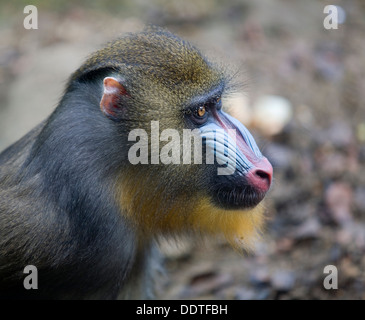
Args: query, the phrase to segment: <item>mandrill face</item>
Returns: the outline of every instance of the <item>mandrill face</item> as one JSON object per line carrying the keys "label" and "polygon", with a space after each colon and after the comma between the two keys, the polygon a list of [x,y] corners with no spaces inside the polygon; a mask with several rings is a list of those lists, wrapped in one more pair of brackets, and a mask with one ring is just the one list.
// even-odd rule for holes
{"label": "mandrill face", "polygon": [[261,153],[252,135],[243,124],[222,110],[221,96],[224,90],[220,90],[210,97],[208,99],[190,107],[186,113],[192,125],[198,127],[205,153],[206,165],[209,161],[217,167],[217,174],[213,175],[210,182],[209,195],[213,203],[220,208],[229,210],[252,208],[259,204],[263,199],[270,188],[273,174],[273,169],[269,161]]}

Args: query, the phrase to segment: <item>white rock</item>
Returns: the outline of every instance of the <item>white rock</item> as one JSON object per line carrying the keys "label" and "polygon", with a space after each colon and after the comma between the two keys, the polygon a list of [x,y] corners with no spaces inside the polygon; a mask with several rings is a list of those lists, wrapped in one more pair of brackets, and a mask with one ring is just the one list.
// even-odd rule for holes
{"label": "white rock", "polygon": [[287,99],[280,96],[272,95],[266,95],[259,98],[253,106],[253,124],[266,135],[274,135],[280,133],[286,124],[287,125],[293,117],[292,105]]}

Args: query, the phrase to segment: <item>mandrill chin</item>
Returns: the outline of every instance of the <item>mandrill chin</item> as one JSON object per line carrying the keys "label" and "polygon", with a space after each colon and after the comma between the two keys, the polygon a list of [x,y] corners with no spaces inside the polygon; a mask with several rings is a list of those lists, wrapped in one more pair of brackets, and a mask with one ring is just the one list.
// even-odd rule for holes
{"label": "mandrill chin", "polygon": [[[153,265],[158,256],[155,245],[155,237],[196,233],[216,236],[223,235],[235,247],[250,247],[262,227],[264,221],[262,201],[271,186],[273,171],[271,164],[261,153],[249,131],[237,120],[222,110],[222,99],[231,86],[225,72],[210,62],[192,45],[173,34],[158,28],[151,28],[139,33],[126,35],[93,54],[70,78],[61,101],[50,117],[17,142],[0,154],[0,298],[61,299],[79,299],[152,298]],[[24,284],[24,268],[29,265],[36,266],[38,274],[38,289],[25,289]]]}

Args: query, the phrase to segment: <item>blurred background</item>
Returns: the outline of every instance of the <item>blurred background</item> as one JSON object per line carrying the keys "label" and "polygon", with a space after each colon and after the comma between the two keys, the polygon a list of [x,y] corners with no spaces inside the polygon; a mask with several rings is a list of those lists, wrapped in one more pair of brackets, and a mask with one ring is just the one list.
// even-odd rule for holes
{"label": "blurred background", "polygon": [[[209,56],[239,71],[238,80],[243,86],[223,103],[251,130],[263,152],[273,162],[275,182],[266,202],[268,223],[262,239],[252,253],[238,253],[220,239],[210,239],[203,242],[196,239],[183,239],[177,247],[169,242],[161,242],[167,274],[162,277],[159,299],[365,299],[365,40],[365,2],[360,0],[326,1],[261,0],[251,1],[241,0],[219,1],[202,0],[168,1],[163,0],[49,1],[8,1],[0,0],[0,151],[18,139],[52,112],[61,96],[67,79],[89,54],[125,32],[141,30],[146,23],[165,27],[192,42]],[[38,8],[38,30],[26,30],[22,24],[26,15],[23,8],[30,3]],[[339,14],[338,29],[325,29],[323,23],[327,15],[324,10],[325,5],[337,5]],[[323,285],[326,275],[324,268],[328,265],[335,265],[338,271],[338,290],[326,290]]]}

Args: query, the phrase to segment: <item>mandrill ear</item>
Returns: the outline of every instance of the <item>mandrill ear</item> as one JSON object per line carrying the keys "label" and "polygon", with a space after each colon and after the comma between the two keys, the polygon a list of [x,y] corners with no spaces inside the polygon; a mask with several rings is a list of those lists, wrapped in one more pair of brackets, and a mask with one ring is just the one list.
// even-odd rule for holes
{"label": "mandrill ear", "polygon": [[120,82],[120,81],[113,77],[106,77],[103,81],[103,94],[102,98],[100,102],[100,107],[103,113],[109,118],[115,121],[121,120],[125,112],[125,111],[121,103],[121,98],[124,96],[128,96],[127,92],[123,85]]}

